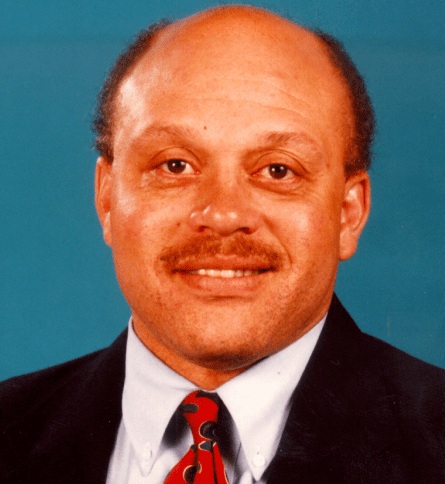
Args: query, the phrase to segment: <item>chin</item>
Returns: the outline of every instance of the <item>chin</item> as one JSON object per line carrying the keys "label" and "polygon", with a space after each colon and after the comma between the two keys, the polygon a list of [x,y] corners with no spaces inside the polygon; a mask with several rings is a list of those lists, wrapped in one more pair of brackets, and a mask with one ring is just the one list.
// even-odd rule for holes
{"label": "chin", "polygon": [[196,364],[203,368],[210,370],[221,372],[229,372],[245,370],[253,365],[262,358],[257,358],[254,356],[243,357],[238,354],[231,354],[233,355],[227,354],[217,355],[213,354],[208,356],[201,355],[193,361]]}
{"label": "chin", "polygon": [[217,341],[213,340],[196,340],[188,347],[183,349],[182,353],[184,358],[195,364],[208,369],[224,371],[235,370],[249,367],[264,356],[262,349],[249,347],[245,343],[241,343],[242,340],[235,335],[231,342],[226,338],[222,341],[220,337]]}

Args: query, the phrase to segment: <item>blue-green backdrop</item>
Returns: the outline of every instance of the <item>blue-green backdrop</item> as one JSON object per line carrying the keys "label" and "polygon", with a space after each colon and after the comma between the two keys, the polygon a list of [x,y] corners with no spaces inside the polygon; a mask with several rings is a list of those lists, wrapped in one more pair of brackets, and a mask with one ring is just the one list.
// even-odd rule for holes
{"label": "blue-green backdrop", "polygon": [[[2,0],[0,8],[0,104],[1,108],[0,129],[0,249],[0,379],[64,361],[109,344],[126,325],[130,313],[115,280],[110,250],[104,245],[93,205],[93,178],[95,159],[89,127],[96,95],[106,72],[125,43],[139,30],[161,17],[178,18],[221,3],[212,1],[82,0]],[[317,26],[340,38],[366,78],[375,106],[379,128],[373,172],[373,211],[354,258],[341,266],[336,291],[361,328],[427,361],[445,367],[444,282],[445,265],[444,156],[445,3],[441,0],[319,0],[303,1],[272,0],[255,3],[308,25]]]}

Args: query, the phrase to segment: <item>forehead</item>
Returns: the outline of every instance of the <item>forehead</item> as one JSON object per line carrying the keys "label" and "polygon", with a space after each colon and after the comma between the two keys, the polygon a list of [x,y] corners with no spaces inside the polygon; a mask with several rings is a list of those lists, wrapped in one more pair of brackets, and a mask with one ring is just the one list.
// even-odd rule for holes
{"label": "forehead", "polygon": [[315,82],[314,87],[330,84],[340,84],[341,80],[329,57],[323,44],[314,34],[299,26],[267,12],[257,9],[233,8],[202,13],[172,25],[161,32],[154,45],[138,63],[131,76],[133,83],[140,83],[148,88],[156,82],[160,80],[171,88],[172,81],[184,83],[220,77],[246,76],[251,80],[276,79],[303,84],[307,82]]}
{"label": "forehead", "polygon": [[[182,102],[184,109],[199,111],[200,106],[210,101],[223,103],[226,111],[231,105],[234,109],[252,103],[261,108],[268,107],[294,112],[299,116],[316,118],[327,124],[334,116],[339,129],[344,129],[349,115],[349,104],[344,83],[331,61],[322,43],[315,35],[296,25],[272,14],[256,9],[232,8],[200,14],[173,25],[163,31],[153,46],[138,63],[132,73],[122,83],[117,100],[116,119],[118,123],[124,118],[145,123],[156,113],[165,111],[166,105],[177,106]],[[343,121],[338,123],[340,112]]]}

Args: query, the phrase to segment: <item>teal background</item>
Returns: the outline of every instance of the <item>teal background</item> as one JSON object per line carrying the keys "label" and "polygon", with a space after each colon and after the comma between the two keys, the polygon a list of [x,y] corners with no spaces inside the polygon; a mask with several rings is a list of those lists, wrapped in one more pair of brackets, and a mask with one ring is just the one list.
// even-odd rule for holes
{"label": "teal background", "polygon": [[[105,246],[93,204],[93,179],[95,159],[89,127],[96,94],[107,70],[134,33],[161,17],[178,18],[219,3],[210,1],[181,1],[40,0],[2,0],[0,8],[0,141],[0,257],[0,379],[65,361],[109,344],[127,324],[130,313],[115,280],[110,250]],[[440,0],[353,0],[271,1],[256,3],[308,25],[320,27],[341,39],[366,78],[375,106],[379,130],[375,151],[372,213],[355,257],[341,266],[336,291],[362,329],[432,363],[445,367],[444,309],[445,237],[444,155],[445,3]]]}

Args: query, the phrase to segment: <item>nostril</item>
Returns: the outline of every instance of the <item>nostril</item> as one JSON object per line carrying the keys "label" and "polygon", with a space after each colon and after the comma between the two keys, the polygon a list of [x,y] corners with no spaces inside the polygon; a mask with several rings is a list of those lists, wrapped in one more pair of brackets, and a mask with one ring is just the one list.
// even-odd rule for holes
{"label": "nostril", "polygon": [[241,232],[247,234],[252,234],[257,228],[260,219],[257,211],[240,203],[235,203],[235,200],[232,200],[231,207],[227,206],[223,203],[207,205],[201,209],[192,210],[189,216],[189,222],[194,230],[199,232],[212,231],[221,235],[226,235],[237,232]]}

